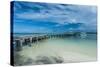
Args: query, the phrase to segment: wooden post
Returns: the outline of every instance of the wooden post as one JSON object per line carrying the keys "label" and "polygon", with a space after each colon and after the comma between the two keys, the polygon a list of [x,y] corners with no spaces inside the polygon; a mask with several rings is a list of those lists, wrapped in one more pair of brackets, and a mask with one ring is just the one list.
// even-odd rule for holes
{"label": "wooden post", "polygon": [[22,44],[22,40],[15,40],[16,44],[15,50],[16,49],[18,51],[22,50],[22,46],[23,48]]}

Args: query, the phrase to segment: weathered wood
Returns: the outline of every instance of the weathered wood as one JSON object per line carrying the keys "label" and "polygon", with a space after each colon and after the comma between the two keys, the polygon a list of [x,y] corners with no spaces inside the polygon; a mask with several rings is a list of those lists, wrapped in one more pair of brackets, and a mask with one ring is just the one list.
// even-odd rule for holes
{"label": "weathered wood", "polygon": [[49,34],[45,35],[33,36],[26,36],[14,37],[14,38],[13,42],[14,40],[13,44],[14,44],[17,51],[20,51],[21,50],[23,46],[31,46],[31,44],[36,42],[37,43],[40,41],[50,38],[50,39],[55,38],[60,38],[67,37],[76,36],[85,37],[85,32],[84,34],[77,32],[76,33],[72,33],[62,34]]}

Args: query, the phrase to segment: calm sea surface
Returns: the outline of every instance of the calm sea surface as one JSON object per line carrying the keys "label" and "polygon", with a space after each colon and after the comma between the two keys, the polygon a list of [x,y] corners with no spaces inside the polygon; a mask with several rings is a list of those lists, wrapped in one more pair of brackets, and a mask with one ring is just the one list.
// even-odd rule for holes
{"label": "calm sea surface", "polygon": [[[67,38],[68,37],[64,38],[53,38],[44,40],[40,42],[34,43],[32,43],[32,46],[28,47],[30,46],[25,46],[22,48],[24,49],[18,52],[15,53],[18,55],[20,55],[19,60],[18,59],[16,56],[15,57],[15,65],[24,65],[39,64],[46,64],[59,63],[57,62],[59,61],[62,63],[78,62],[91,61],[96,61],[97,57],[97,39],[96,34],[89,34],[84,38],[77,38],[73,37]],[[17,34],[17,36],[24,35],[28,35],[26,34]],[[29,34],[32,35],[34,34]],[[48,60],[45,59],[47,58]],[[37,35],[36,33],[35,35]],[[17,58],[17,61],[16,59]],[[57,59],[54,59],[55,58]],[[58,61],[57,60],[58,58]]]}

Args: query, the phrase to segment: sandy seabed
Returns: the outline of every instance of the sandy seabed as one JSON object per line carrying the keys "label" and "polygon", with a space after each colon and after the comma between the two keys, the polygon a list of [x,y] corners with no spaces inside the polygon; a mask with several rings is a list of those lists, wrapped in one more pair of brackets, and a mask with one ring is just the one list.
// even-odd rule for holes
{"label": "sandy seabed", "polygon": [[[49,40],[45,40],[37,43],[32,44],[32,46],[24,46],[22,51],[17,52],[16,55],[17,57],[15,57],[15,61],[15,65],[35,65],[44,64],[48,64],[63,63],[69,63],[76,62],[74,63],[79,62],[94,61],[98,60],[97,59],[96,44],[96,42],[94,41],[73,41],[65,39],[66,40],[60,39],[47,39]],[[16,59],[17,58],[17,60]]]}

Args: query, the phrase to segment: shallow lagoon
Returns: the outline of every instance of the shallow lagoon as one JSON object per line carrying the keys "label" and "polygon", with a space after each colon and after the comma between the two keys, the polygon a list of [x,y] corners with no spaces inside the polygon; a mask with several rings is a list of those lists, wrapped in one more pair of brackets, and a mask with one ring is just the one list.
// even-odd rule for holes
{"label": "shallow lagoon", "polygon": [[44,40],[36,43],[32,43],[32,46],[25,46],[24,45],[23,50],[19,51],[20,52],[15,52],[15,65],[27,65],[36,64],[34,65],[41,64],[47,64],[62,63],[80,62],[91,61],[96,61],[97,59],[97,43],[96,34],[93,34],[89,35],[85,38],[78,38],[74,37],[66,38],[68,37],[64,38],[53,38]]}

